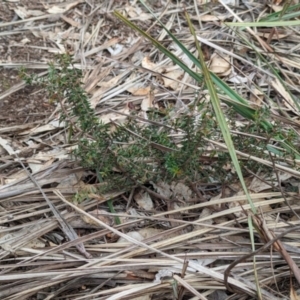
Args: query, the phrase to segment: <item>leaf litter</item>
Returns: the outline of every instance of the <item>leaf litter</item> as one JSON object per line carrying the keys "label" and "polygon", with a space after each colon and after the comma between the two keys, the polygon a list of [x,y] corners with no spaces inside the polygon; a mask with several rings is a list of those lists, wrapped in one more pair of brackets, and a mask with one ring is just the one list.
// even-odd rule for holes
{"label": "leaf litter", "polygon": [[[59,123],[59,111],[57,105],[50,102],[43,90],[28,88],[18,78],[18,68],[24,66],[32,72],[45,76],[47,67],[57,53],[71,53],[75,59],[75,66],[83,70],[83,82],[93,108],[104,122],[125,122],[133,107],[146,121],[148,111],[176,102],[174,118],[192,102],[197,85],[166,57],[114,18],[112,13],[115,8],[170,47],[174,53],[187,63],[185,55],[169,41],[167,36],[151,15],[144,11],[137,1],[103,1],[99,4],[84,0],[67,2],[53,1],[49,4],[18,0],[1,2],[0,45],[1,57],[0,94],[1,205],[0,226],[0,254],[1,260],[0,299],[156,299],[252,299],[257,297],[252,262],[246,258],[252,252],[247,221],[249,206],[239,184],[221,184],[213,178],[187,185],[181,182],[152,182],[143,189],[121,190],[99,195],[91,171],[81,168],[70,156],[73,146],[66,142],[66,124]],[[187,9],[193,21],[199,25],[197,36],[206,50],[208,67],[252,101],[251,105],[262,106],[265,100],[261,91],[271,96],[268,100],[274,114],[290,124],[298,134],[299,123],[297,106],[282,84],[265,66],[257,65],[251,49],[241,38],[236,41],[235,33],[221,24],[223,20],[232,21],[235,17],[220,4],[189,0],[185,5],[157,1],[153,6],[154,11],[185,45],[193,50],[194,42],[190,37],[183,10]],[[270,175],[262,171],[249,176],[248,187],[264,222],[259,224],[268,235],[264,237],[256,237],[255,265],[263,299],[289,299],[298,299],[299,284],[292,278],[290,283],[290,265],[296,277],[299,257],[299,215],[298,192],[300,172],[287,164],[276,165],[259,157],[253,157],[256,161],[273,167],[277,171]],[[258,54],[267,50],[271,43],[275,53],[273,58],[286,79],[286,84],[295,94],[299,93],[298,82],[299,65],[297,48],[298,32],[290,26],[277,34],[261,30],[244,32],[244,38],[256,37]],[[246,22],[257,16],[264,4],[245,2],[239,14]],[[117,213],[109,213],[106,204],[109,199],[114,201]],[[225,149],[222,142],[211,142],[211,148]],[[295,49],[294,57],[288,56],[290,49]],[[251,84],[257,75],[259,86]],[[268,12],[276,12],[281,2]],[[116,224],[116,215],[122,219],[121,224]],[[281,236],[279,241],[270,243],[277,236]],[[239,153],[240,157],[248,158],[247,154]],[[272,248],[263,248],[268,242]],[[202,155],[209,163],[209,156]],[[228,172],[235,172],[229,165]],[[284,258],[290,259],[289,267]]]}

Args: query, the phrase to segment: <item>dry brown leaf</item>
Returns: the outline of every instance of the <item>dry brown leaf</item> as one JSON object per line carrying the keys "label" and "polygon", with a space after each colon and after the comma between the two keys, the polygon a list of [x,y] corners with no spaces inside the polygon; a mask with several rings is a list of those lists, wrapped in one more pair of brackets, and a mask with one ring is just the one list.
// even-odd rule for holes
{"label": "dry brown leaf", "polygon": [[[213,215],[214,210],[210,208],[206,207],[204,207],[201,212],[199,216],[198,220],[194,221],[197,223],[198,221],[202,223],[211,225],[216,221],[212,218],[201,221],[201,219],[205,218],[209,216]],[[194,225],[194,226],[193,230],[195,231],[203,228],[203,225]]]}
{"label": "dry brown leaf", "polygon": [[152,183],[154,188],[158,193],[167,198],[176,197],[178,200],[185,201],[190,199],[192,195],[192,192],[190,188],[181,182],[172,182],[171,185],[168,184],[164,182],[160,182],[158,183]]}
{"label": "dry brown leaf", "polygon": [[[272,188],[272,186],[278,186],[278,182],[277,177],[274,173],[272,176],[262,174],[260,177],[261,179],[254,177],[249,187],[249,190],[254,191],[252,192],[258,193]],[[283,182],[291,178],[293,176],[290,174],[285,172],[279,171],[277,173],[280,182]]]}
{"label": "dry brown leaf", "polygon": [[98,83],[98,86],[102,87],[106,89],[112,88],[116,86],[117,86],[118,83],[121,77],[120,76],[116,76],[111,79],[107,81],[102,81]]}
{"label": "dry brown leaf", "polygon": [[[203,22],[218,22],[222,20],[224,20],[228,17],[225,15],[217,15],[219,16],[207,14],[205,15],[201,15],[199,19]],[[194,17],[193,19],[195,19]]]}
{"label": "dry brown leaf", "polygon": [[[112,226],[114,222],[114,218],[108,215],[108,212],[104,210],[96,209],[88,212],[90,215],[98,219],[106,224],[110,226]],[[98,226],[100,225],[92,219],[85,215],[80,215],[81,218],[85,223],[99,227]]]}
{"label": "dry brown leaf", "polygon": [[261,91],[255,88],[252,91],[252,93],[250,95],[251,106],[254,108],[259,108],[263,105],[262,104],[264,97],[264,93]]}
{"label": "dry brown leaf", "polygon": [[[137,239],[135,240],[141,241],[145,239],[149,238],[163,232],[163,230],[149,227],[145,228],[140,229],[142,230],[136,231],[132,231],[127,233],[127,235],[131,237]],[[127,243],[127,241],[125,238],[121,237],[118,241],[118,243]]]}
{"label": "dry brown leaf", "polygon": [[154,102],[155,98],[154,100],[154,93],[150,88],[149,91],[147,95],[147,97],[143,98],[141,105],[141,110],[145,112],[150,110],[154,108],[155,107],[159,108],[158,107],[158,105],[155,105]]}
{"label": "dry brown leaf", "polygon": [[209,69],[210,71],[217,74],[221,76],[225,76],[229,75],[231,71],[231,67],[230,62],[229,64],[230,59],[228,55],[223,55],[221,56],[215,53],[211,56],[209,67]]}
{"label": "dry brown leaf", "polygon": [[272,34],[268,32],[265,33],[261,32],[257,32],[257,35],[266,39],[268,39],[271,35],[271,40],[277,40],[285,38],[290,35],[288,34],[290,33],[281,34],[283,33],[278,33]]}
{"label": "dry brown leaf", "polygon": [[33,173],[38,172],[42,170],[47,168],[52,165],[56,158],[51,158],[53,159],[50,159],[46,162],[45,163],[37,162],[31,162],[31,161],[29,158],[27,161],[30,168],[32,172]]}
{"label": "dry brown leaf", "polygon": [[234,83],[239,84],[248,82],[250,80],[249,76],[245,77],[237,74],[238,73],[233,72],[233,74],[231,74],[231,75],[228,79],[228,81]]}
{"label": "dry brown leaf", "polygon": [[299,115],[298,109],[293,100],[291,96],[286,90],[280,81],[276,78],[274,79],[276,80],[272,80],[271,84],[276,91],[284,98],[284,100],[283,102],[286,107],[294,112],[294,113]]}
{"label": "dry brown leaf", "polygon": [[83,2],[82,0],[78,0],[71,3],[64,3],[60,5],[54,5],[51,7],[47,9],[48,13],[53,14],[65,13],[66,12],[72,8],[78,5],[78,4]]}
{"label": "dry brown leaf", "polygon": [[142,67],[150,70],[153,71],[160,73],[164,70],[164,68],[160,66],[159,65],[154,63],[150,60],[149,56],[145,56],[142,61],[141,63]]}
{"label": "dry brown leaf", "polygon": [[164,77],[162,78],[164,82],[164,86],[167,88],[171,88],[176,91],[179,86],[179,82],[178,81],[183,78],[182,77],[184,73],[182,70],[174,70],[166,73],[164,73]]}
{"label": "dry brown leaf", "polygon": [[[125,116],[121,114],[112,112],[112,113],[105,114],[100,116],[100,120],[105,124],[109,123],[113,121],[118,121],[118,123],[122,124],[127,120],[127,116]],[[121,112],[119,113],[129,114],[130,112],[128,105],[119,111]]]}
{"label": "dry brown leaf", "polygon": [[150,90],[151,92],[151,87],[149,86],[145,87],[143,83],[139,83],[135,84],[135,86],[129,88],[126,90],[132,94],[132,95],[137,96],[143,96],[149,94]]}
{"label": "dry brown leaf", "polygon": [[283,8],[284,7],[279,5],[282,1],[279,0],[277,1],[278,5],[277,4],[273,5],[271,5],[271,7],[274,11],[275,12],[283,11],[282,10]]}
{"label": "dry brown leaf", "polygon": [[[71,191],[73,191],[73,186],[78,185],[79,185],[80,179],[83,175],[83,172],[79,172],[75,174],[70,174],[61,180],[61,181],[57,187],[58,188],[64,188],[65,192],[67,192],[66,188],[71,188]],[[82,182],[81,183],[81,190],[87,191],[86,190],[86,189],[88,185],[84,184],[84,186]]]}
{"label": "dry brown leaf", "polygon": [[156,228],[148,227],[147,228],[143,228],[139,230],[139,232],[143,237],[145,239],[149,238],[163,232],[165,230]]}
{"label": "dry brown leaf", "polygon": [[143,190],[139,190],[139,191],[135,193],[134,198],[135,202],[136,201],[140,208],[141,208],[147,211],[150,210],[151,210],[155,207],[154,206],[153,202],[150,196],[147,192]]}
{"label": "dry brown leaf", "polygon": [[[138,241],[142,241],[144,238],[139,232],[135,231],[131,231],[127,233],[128,236],[133,238]],[[128,243],[127,239],[123,238],[125,237],[120,237],[117,242],[118,243]]]}
{"label": "dry brown leaf", "polygon": [[143,21],[147,20],[152,18],[151,15],[146,13],[142,11],[140,7],[136,6],[128,5],[125,8],[125,9],[129,17],[133,19],[136,18],[138,18],[138,20]]}
{"label": "dry brown leaf", "polygon": [[32,16],[34,17],[44,15],[45,13],[39,10],[28,10],[24,7],[18,6],[18,7],[14,9],[15,13],[22,19],[26,19]]}

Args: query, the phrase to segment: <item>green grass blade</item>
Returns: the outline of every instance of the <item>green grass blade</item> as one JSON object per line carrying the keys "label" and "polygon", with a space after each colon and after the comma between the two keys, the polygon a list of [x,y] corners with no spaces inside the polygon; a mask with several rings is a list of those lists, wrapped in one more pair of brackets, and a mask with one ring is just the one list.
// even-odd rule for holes
{"label": "green grass blade", "polygon": [[[107,204],[109,209],[111,213],[116,214],[116,212],[114,208],[112,200],[111,199],[107,201]],[[117,216],[115,216],[115,223],[116,225],[120,225],[121,223],[120,218]]]}
{"label": "green grass blade", "polygon": [[300,20],[293,20],[291,21],[278,21],[266,22],[268,21],[260,22],[224,22],[225,25],[232,27],[278,27],[295,26],[299,26],[300,24]]}
{"label": "green grass blade", "polygon": [[245,193],[248,201],[251,207],[251,209],[254,214],[256,213],[256,209],[253,203],[247,188],[243,177],[241,168],[238,160],[233,142],[231,136],[229,128],[224,115],[221,107],[219,98],[212,79],[211,74],[208,69],[206,65],[202,51],[196,36],[195,32],[188,14],[185,13],[189,26],[191,32],[194,37],[199,55],[199,60],[204,77],[206,85],[209,91],[211,102],[214,109],[217,120],[220,128],[229,153],[234,166],[242,186]]}
{"label": "green grass blade", "polygon": [[113,13],[127,25],[136,31],[137,31],[143,36],[153,43],[154,46],[156,47],[167,56],[176,64],[179,66],[186,72],[196,80],[199,81],[201,80],[201,76],[190,69],[179,59],[176,56],[148,34],[135,25],[127,19],[121,14],[116,11]]}
{"label": "green grass blade", "polygon": [[[248,119],[255,120],[255,110],[249,107],[247,101],[238,94],[216,75],[210,72],[212,80],[217,87],[230,98],[233,102],[223,101],[234,108],[233,109],[244,117]],[[175,63],[179,66],[194,79],[198,82],[202,80],[201,76],[189,68],[179,59],[176,56],[148,34],[139,28],[118,12],[116,11],[113,13],[127,25],[133,29],[138,32],[147,39],[152,42],[154,46],[155,46]],[[187,56],[198,68],[202,70],[202,67],[199,61],[175,36],[158,20],[160,23],[175,42]],[[262,121],[261,126],[267,131],[272,129],[272,125],[266,121]],[[244,104],[239,106],[239,103]],[[234,100],[236,102],[234,105]]]}
{"label": "green grass blade", "polygon": [[[256,55],[258,59],[259,59],[265,63],[282,85],[290,96],[294,103],[299,112],[300,110],[300,106],[297,99],[295,97],[290,91],[285,82],[278,73],[277,71],[267,59],[258,51],[256,49],[251,43],[240,35],[238,31],[236,31],[236,34],[241,36],[241,37],[248,46],[252,48]],[[276,139],[281,143],[282,147],[295,156],[295,158],[299,159],[299,152],[294,146],[294,145],[288,142],[285,142],[283,137],[280,133]],[[240,114],[249,119],[254,119],[255,115],[255,109],[254,111],[253,109],[251,113],[251,108],[250,108],[246,111],[245,109],[241,110],[240,107],[241,105],[232,101],[231,102],[231,106],[234,107],[235,111],[239,112]],[[261,123],[262,128],[264,128],[267,132],[271,131],[273,126],[268,122],[264,120]],[[247,112],[248,116],[245,116]],[[227,103],[226,101],[223,102]]]}
{"label": "green grass blade", "polygon": [[300,4],[295,4],[297,5],[289,6],[286,10],[285,7],[280,11],[272,13],[267,16],[262,18],[260,22],[271,21],[288,20],[296,18],[300,16],[300,12],[299,7],[300,9]]}

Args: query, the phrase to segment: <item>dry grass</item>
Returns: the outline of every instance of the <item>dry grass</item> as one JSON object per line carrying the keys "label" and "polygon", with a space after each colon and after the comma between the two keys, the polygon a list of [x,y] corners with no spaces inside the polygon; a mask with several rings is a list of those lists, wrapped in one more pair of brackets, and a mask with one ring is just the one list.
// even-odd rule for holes
{"label": "dry grass", "polygon": [[[82,168],[69,157],[74,146],[66,143],[67,129],[59,121],[59,108],[49,103],[43,91],[35,90],[29,92],[12,108],[12,99],[24,91],[24,83],[15,81],[5,87],[2,76],[0,100],[2,110],[0,134],[1,169],[0,204],[0,283],[0,298],[4,300],[27,299],[257,299],[254,271],[256,269],[263,299],[288,299],[290,282],[296,291],[298,285],[286,261],[290,258],[295,264],[294,274],[297,278],[297,268],[300,250],[299,231],[299,193],[286,191],[290,187],[298,187],[299,181],[298,160],[294,168],[289,164],[274,166],[274,171],[278,176],[271,182],[265,174],[257,174],[265,183],[250,175],[246,181],[263,224],[257,224],[271,234],[266,238],[255,236],[256,253],[252,252],[248,226],[249,206],[239,184],[234,183],[221,186],[207,182],[195,183],[193,189],[175,182],[173,187],[158,182],[155,188],[144,187],[144,192],[149,193],[155,206],[147,211],[138,204],[138,194],[145,195],[138,189],[103,195],[95,194],[95,174]],[[42,5],[36,1],[9,1],[1,3],[3,21],[0,25],[1,50],[4,54],[0,67],[17,70],[21,65],[43,76],[47,73],[47,63],[53,59],[53,54],[67,52],[71,53],[84,73],[84,86],[99,117],[106,122],[113,120],[123,122],[130,110],[149,106],[149,98],[162,106],[174,103],[179,115],[191,103],[198,86],[185,74],[179,73],[166,57],[115,18],[112,13],[116,8],[171,49],[171,41],[151,16],[134,1],[79,1]],[[195,0],[182,5],[174,1],[166,7],[164,1],[149,1],[161,19],[192,52],[195,46],[184,18],[183,7],[189,11],[208,61],[216,53],[222,54],[247,82],[233,82],[231,76],[225,77],[229,84],[256,106],[268,105],[274,120],[279,120],[299,133],[299,112],[266,66],[257,62],[255,54],[243,40],[255,42],[258,52],[274,51],[271,57],[294,96],[299,96],[299,33],[297,27],[284,28],[274,32],[270,29],[243,32],[242,38],[220,21],[233,21],[233,16],[220,4],[212,3],[202,6]],[[273,8],[262,4],[244,2],[236,12],[243,21],[256,20],[260,12],[269,13]],[[21,119],[19,109],[25,107],[33,98],[38,108],[39,118],[31,110],[27,118]],[[116,212],[122,222],[121,226],[114,224],[114,215],[108,213],[106,202],[113,198]],[[11,108],[15,111],[15,122],[9,124],[5,114]],[[74,204],[74,196],[78,191],[85,196],[79,205]],[[272,162],[252,157],[262,164],[273,166]],[[139,111],[139,118],[147,118],[147,109]],[[225,148],[222,143],[214,142],[219,149]],[[262,97],[258,88],[270,97]],[[180,49],[172,49],[180,56]],[[279,246],[287,252],[278,251]]]}

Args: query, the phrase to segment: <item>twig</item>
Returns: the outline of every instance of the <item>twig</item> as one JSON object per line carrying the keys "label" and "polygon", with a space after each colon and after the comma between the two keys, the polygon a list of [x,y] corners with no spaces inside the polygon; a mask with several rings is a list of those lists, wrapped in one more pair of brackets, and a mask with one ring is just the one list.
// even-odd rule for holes
{"label": "twig", "polygon": [[[49,199],[46,195],[43,190],[39,184],[26,168],[20,159],[17,153],[14,153],[17,158],[18,161],[27,174],[31,180],[37,187],[43,196],[53,213],[60,225],[62,230],[71,241],[78,239],[78,236],[73,228],[69,225]],[[93,256],[85,250],[83,243],[77,243],[76,246],[77,250],[87,258],[92,258]]]}

